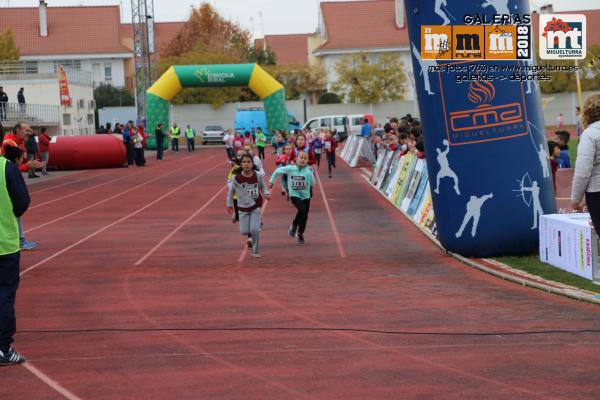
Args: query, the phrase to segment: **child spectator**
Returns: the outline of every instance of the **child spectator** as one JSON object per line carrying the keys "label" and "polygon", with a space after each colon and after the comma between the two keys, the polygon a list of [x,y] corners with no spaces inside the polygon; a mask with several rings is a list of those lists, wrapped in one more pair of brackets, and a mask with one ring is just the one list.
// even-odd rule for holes
{"label": "child spectator", "polygon": [[[27,138],[25,142],[25,147],[27,151],[27,160],[32,161],[37,159],[38,151],[39,151],[37,142],[35,138],[35,133],[31,129],[28,134]],[[28,173],[28,178],[39,178],[40,176],[35,173],[35,168],[29,168]]]}
{"label": "child spectator", "polygon": [[143,149],[144,138],[142,134],[138,131],[133,131],[132,136],[133,143],[134,147],[135,162],[136,166],[145,166],[144,147]]}
{"label": "child spectator", "polygon": [[557,189],[556,182],[556,172],[559,167],[559,162],[558,164],[557,158],[559,158],[561,153],[560,148],[558,143],[554,141],[548,141],[549,155],[551,166],[554,190],[556,194]]}
{"label": "child spectator", "polygon": [[555,141],[557,142],[560,149],[560,154],[556,160],[558,163],[559,168],[570,168],[572,167],[570,159],[570,156],[568,144],[570,137],[570,132],[562,130],[555,132]]}

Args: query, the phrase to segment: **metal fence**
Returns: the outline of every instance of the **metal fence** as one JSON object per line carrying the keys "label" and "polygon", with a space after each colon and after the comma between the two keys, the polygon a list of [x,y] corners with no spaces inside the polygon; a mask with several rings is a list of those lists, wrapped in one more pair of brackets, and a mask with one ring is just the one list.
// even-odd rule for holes
{"label": "metal fence", "polygon": [[33,125],[60,125],[60,107],[53,105],[26,104],[12,103],[4,103],[0,102],[0,121],[4,124],[15,124],[19,122],[26,122]]}

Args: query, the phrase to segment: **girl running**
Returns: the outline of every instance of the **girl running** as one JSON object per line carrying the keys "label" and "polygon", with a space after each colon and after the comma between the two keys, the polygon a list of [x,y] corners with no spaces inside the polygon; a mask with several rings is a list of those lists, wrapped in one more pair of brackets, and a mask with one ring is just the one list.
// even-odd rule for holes
{"label": "girl running", "polygon": [[294,160],[300,152],[305,152],[308,157],[308,165],[312,165],[316,163],[314,152],[311,150],[306,138],[307,137],[301,134],[297,136],[295,143],[294,156]]}
{"label": "girl running", "polygon": [[[241,156],[246,152],[243,150],[239,150],[236,156],[232,160],[232,164],[227,179],[227,184],[230,189],[231,183],[232,178],[242,171],[241,166]],[[239,221],[239,214],[237,200],[237,195],[234,194],[233,199],[234,215],[232,215],[232,222],[235,223]]]}
{"label": "girl running", "polygon": [[325,134],[324,149],[326,154],[328,165],[328,173],[329,178],[332,178],[332,167],[336,169],[335,161],[335,157],[336,153],[335,153],[337,146],[337,142],[335,138],[333,138],[331,131],[327,130]]}
{"label": "girl running", "polygon": [[324,143],[320,136],[320,132],[315,135],[315,137],[311,143],[311,148],[315,156],[317,167],[320,167],[321,155],[323,151]]}
{"label": "girl running", "polygon": [[297,155],[296,164],[277,168],[270,179],[270,187],[272,188],[278,176],[286,173],[288,177],[288,192],[292,202],[298,211],[287,233],[292,237],[296,236],[299,244],[304,244],[304,234],[306,227],[310,205],[310,200],[314,183],[314,179],[312,171],[308,164],[308,154],[302,151]]}
{"label": "girl running", "polygon": [[[293,164],[294,163],[293,154],[293,148],[291,144],[286,144],[284,148],[283,154],[278,157],[275,163],[278,167],[281,167]],[[287,175],[283,174],[282,177],[282,189],[281,193],[284,197],[286,195],[287,181]]]}
{"label": "girl running", "polygon": [[227,199],[227,210],[230,215],[234,214],[233,198],[236,194],[238,198],[238,203],[240,227],[240,233],[245,236],[251,234],[252,244],[252,256],[256,258],[260,258],[259,245],[259,237],[261,221],[261,208],[263,204],[262,194],[268,201],[270,197],[270,192],[263,179],[263,175],[256,172],[256,168],[253,161],[253,156],[248,154],[241,155],[241,165],[242,171],[233,177],[230,184]]}

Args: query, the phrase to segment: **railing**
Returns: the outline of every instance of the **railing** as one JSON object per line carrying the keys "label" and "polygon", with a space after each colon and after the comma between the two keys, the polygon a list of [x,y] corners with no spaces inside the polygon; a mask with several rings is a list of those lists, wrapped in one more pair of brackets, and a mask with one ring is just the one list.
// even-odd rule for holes
{"label": "railing", "polygon": [[[57,72],[39,72],[37,68],[33,68],[25,63],[0,63],[0,81],[23,80],[40,80],[49,79],[58,81],[59,77]],[[66,67],[65,70],[67,77],[68,84],[75,84],[83,86],[92,86],[92,74],[88,71],[78,70]]]}
{"label": "railing", "polygon": [[0,120],[4,125],[9,124],[15,124],[19,122],[25,122],[34,125],[60,125],[60,107],[52,105],[27,104],[11,103],[4,103],[0,102]]}

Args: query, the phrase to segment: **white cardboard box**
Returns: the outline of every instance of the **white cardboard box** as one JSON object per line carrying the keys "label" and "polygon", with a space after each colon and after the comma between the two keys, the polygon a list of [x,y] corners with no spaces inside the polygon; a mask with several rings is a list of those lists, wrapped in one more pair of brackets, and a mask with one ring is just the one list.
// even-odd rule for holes
{"label": "white cardboard box", "polygon": [[564,270],[593,281],[600,282],[600,241],[595,231],[589,224],[589,213],[574,213],[572,214],[554,214],[541,216],[539,230],[540,260]]}

